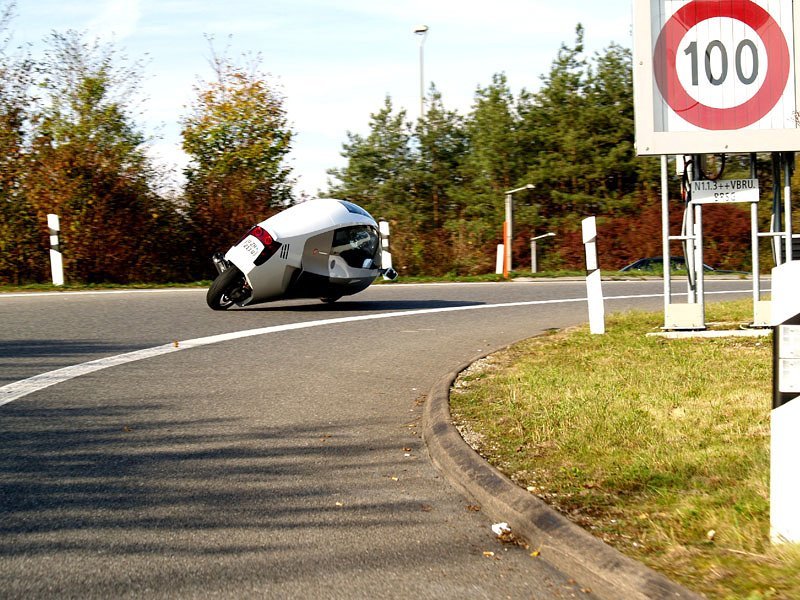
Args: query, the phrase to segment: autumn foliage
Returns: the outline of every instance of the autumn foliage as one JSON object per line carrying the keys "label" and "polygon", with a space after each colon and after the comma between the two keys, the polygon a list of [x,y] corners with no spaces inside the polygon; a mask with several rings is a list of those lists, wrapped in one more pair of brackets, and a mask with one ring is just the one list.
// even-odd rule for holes
{"label": "autumn foliage", "polygon": [[[603,270],[616,270],[640,258],[663,256],[661,202],[654,202],[644,207],[636,216],[615,217],[598,220],[598,252]],[[717,268],[738,270],[750,265],[751,220],[749,212],[736,205],[708,205],[703,208],[703,242],[704,262]],[[573,230],[563,234],[555,252],[564,269],[584,270],[585,254],[580,230]],[[670,236],[680,236],[683,216],[683,205],[673,202],[670,208]],[[683,256],[683,250],[679,241],[672,241],[671,246],[671,256]]]}
{"label": "autumn foliage", "polygon": [[185,277],[188,273],[180,259],[180,216],[174,205],[155,192],[155,173],[144,150],[145,140],[133,124],[127,101],[137,82],[135,70],[118,68],[114,48],[86,42],[79,33],[52,34],[46,57],[34,65],[29,59],[19,62],[4,54],[3,87],[13,93],[3,95],[0,138],[6,150],[0,199],[4,217],[0,261],[0,281],[15,283],[45,280],[49,273],[47,213],[59,214],[61,224],[60,240],[68,281],[89,283],[104,282],[159,281]]}
{"label": "autumn foliage", "polygon": [[185,200],[194,253],[207,259],[194,267],[197,276],[209,275],[207,258],[217,251],[224,250],[237,241],[248,227],[268,217],[289,204],[291,199],[290,170],[284,162],[294,136],[288,127],[282,97],[267,82],[267,76],[259,72],[257,61],[246,68],[235,64],[227,58],[214,55],[213,64],[216,79],[197,86],[195,98],[188,115],[182,121],[183,148],[192,160],[186,170]]}
{"label": "autumn foliage", "polygon": [[[128,63],[112,46],[90,41],[77,32],[52,33],[44,57],[35,59],[4,44],[11,16],[9,7],[0,16],[0,283],[40,282],[49,280],[47,213],[57,213],[62,221],[61,241],[67,282],[160,282],[213,278],[210,254],[227,249],[252,225],[293,203],[291,169],[287,163],[294,135],[287,121],[283,97],[256,59],[240,64],[212,51],[212,79],[197,83],[192,101],[180,121],[184,149],[189,158],[182,189],[166,191],[163,172],[154,166],[147,151],[149,141],[136,124],[136,104],[141,65]],[[504,74],[496,74],[488,85],[478,87],[468,115],[449,109],[434,85],[428,90],[424,113],[415,123],[387,97],[382,107],[371,115],[367,134],[349,132],[341,152],[347,164],[330,172],[329,188],[322,195],[352,200],[391,224],[393,263],[401,275],[479,274],[494,271],[497,244],[501,242],[505,191],[532,183],[536,187],[514,195],[514,266],[521,271],[530,266],[530,238],[549,231],[557,235],[540,245],[539,269],[583,269],[580,222],[586,216],[597,216],[602,269],[613,270],[644,256],[662,255],[658,159],[635,155],[630,51],[616,44],[588,59],[583,48],[583,28],[578,26],[573,46],[562,45],[537,91],[513,93]],[[711,206],[704,209],[705,262],[719,268],[741,269],[749,265],[750,216],[738,206]],[[683,209],[674,172],[670,177],[671,234],[678,234]],[[772,175],[767,168],[762,176],[766,188]]]}

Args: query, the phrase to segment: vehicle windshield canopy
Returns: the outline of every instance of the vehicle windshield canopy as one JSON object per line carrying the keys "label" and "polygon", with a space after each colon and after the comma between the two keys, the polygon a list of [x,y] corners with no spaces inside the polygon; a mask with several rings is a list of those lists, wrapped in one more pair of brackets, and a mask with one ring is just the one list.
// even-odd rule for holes
{"label": "vehicle windshield canopy", "polygon": [[366,225],[356,225],[335,230],[331,253],[342,257],[349,266],[356,268],[374,268],[375,260],[380,244],[378,233],[373,227]]}

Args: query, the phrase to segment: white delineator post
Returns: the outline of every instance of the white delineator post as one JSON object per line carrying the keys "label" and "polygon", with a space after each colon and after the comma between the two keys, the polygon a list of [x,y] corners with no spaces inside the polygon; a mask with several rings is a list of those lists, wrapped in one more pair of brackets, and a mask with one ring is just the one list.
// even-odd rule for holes
{"label": "white delineator post", "polygon": [[586,281],[590,330],[592,334],[605,334],[604,311],[604,304],[601,281],[601,275],[598,262],[596,242],[597,234],[595,217],[589,217],[582,221],[583,242],[585,247],[587,276]]}
{"label": "white delineator post", "polygon": [[57,286],[64,286],[63,262],[59,244],[60,223],[58,215],[54,214],[48,214],[47,219],[50,237],[50,255],[52,279],[53,284]]}
{"label": "white delineator post", "polygon": [[504,274],[505,254],[505,244],[497,244],[496,265],[496,274]]}
{"label": "white delineator post", "polygon": [[381,256],[381,267],[385,269],[393,268],[392,261],[392,257],[389,251],[390,224],[386,221],[379,221],[379,229],[381,240],[382,251]]}
{"label": "white delineator post", "polygon": [[772,269],[773,374],[773,408],[771,412],[770,508],[770,521],[772,543],[800,543],[800,476],[797,465],[800,454],[800,261],[790,261]]}

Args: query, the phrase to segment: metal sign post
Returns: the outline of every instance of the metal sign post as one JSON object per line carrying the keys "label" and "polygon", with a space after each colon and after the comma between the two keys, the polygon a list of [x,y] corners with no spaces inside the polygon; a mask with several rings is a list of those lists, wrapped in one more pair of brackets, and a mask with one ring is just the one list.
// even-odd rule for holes
{"label": "metal sign post", "polygon": [[513,222],[513,194],[518,192],[535,188],[534,184],[528,184],[522,187],[510,190],[505,192],[505,221],[503,226],[504,260],[504,266],[503,275],[507,278],[512,269]]}
{"label": "metal sign post", "polygon": [[535,274],[538,272],[538,262],[537,241],[548,238],[554,237],[556,233],[548,232],[548,233],[533,237],[530,241],[531,261],[531,272]]}
{"label": "metal sign post", "polygon": [[[667,157],[662,155],[662,226],[664,281],[665,285],[664,294],[664,329],[681,330],[705,330],[705,307],[703,298],[702,215],[700,207],[687,203],[684,212],[684,221],[681,234],[675,237],[669,234],[669,206],[667,170]],[[687,303],[673,303],[671,293],[671,241],[679,241],[683,244],[687,270]],[[687,177],[691,184],[693,169],[692,165],[687,165]],[[688,190],[689,198],[692,190]]]}
{"label": "metal sign post", "polygon": [[[698,163],[701,154],[774,152],[782,154],[785,175],[788,171],[787,153],[800,149],[800,128],[796,117],[800,112],[800,85],[796,71],[800,50],[795,42],[795,31],[800,30],[800,10],[795,10],[794,0],[645,0],[634,2],[634,99],[637,154],[646,155],[693,155],[693,185],[712,184],[704,180]],[[687,208],[686,227],[680,236],[669,236],[668,223],[663,222],[665,278],[665,328],[703,328],[702,208],[698,203]],[[668,269],[669,241],[682,240],[690,273],[688,305],[671,304]],[[781,228],[777,209],[770,235],[776,240],[777,255],[792,256],[791,210],[789,180],[787,175],[784,193],[785,227]],[[770,308],[761,301],[757,281],[754,285],[754,324],[765,325]],[[751,209],[755,231],[752,246],[754,268],[758,266],[757,222],[755,209]],[[668,200],[664,190],[662,219],[668,219]],[[690,189],[689,194],[704,193],[702,187]],[[666,176],[662,168],[662,188],[666,188]]]}

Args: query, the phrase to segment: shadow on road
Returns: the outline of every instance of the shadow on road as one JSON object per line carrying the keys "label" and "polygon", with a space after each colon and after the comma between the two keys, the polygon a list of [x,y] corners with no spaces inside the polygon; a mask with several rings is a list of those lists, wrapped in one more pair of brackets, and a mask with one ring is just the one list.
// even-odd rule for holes
{"label": "shadow on road", "polygon": [[48,339],[0,340],[0,385],[17,381],[23,376],[30,376],[62,367],[70,364],[133,351],[141,349],[142,345],[123,344],[93,340],[63,340],[55,338]]}
{"label": "shadow on road", "polygon": [[[295,585],[299,567],[309,580],[384,569],[402,554],[405,559],[396,566],[422,568],[430,555],[440,555],[452,541],[431,538],[427,528],[443,518],[432,510],[435,500],[404,492],[402,464],[411,451],[421,457],[421,442],[408,441],[408,433],[385,435],[379,443],[365,440],[364,428],[395,429],[381,417],[353,420],[308,422],[283,428],[231,418],[176,418],[170,397],[150,397],[137,405],[99,399],[84,399],[85,405],[33,407],[21,403],[3,408],[0,426],[0,583],[10,597],[82,597],[90,589],[126,591],[182,588],[173,578],[191,574],[191,587],[205,580],[211,586],[244,584],[267,590],[268,586]],[[385,534],[400,529],[418,540],[397,540]],[[358,531],[366,543],[354,545],[345,532]],[[367,541],[372,536],[386,537],[386,544]],[[480,556],[477,548],[462,549]]]}
{"label": "shadow on road", "polygon": [[7,358],[25,358],[63,356],[110,353],[114,354],[138,349],[138,346],[120,344],[87,340],[62,340],[50,338],[42,339],[0,340],[0,360]]}
{"label": "shadow on road", "polygon": [[233,310],[228,312],[248,311],[291,312],[320,312],[325,313],[340,312],[390,311],[409,310],[419,310],[484,305],[484,302],[466,301],[418,300],[359,301],[342,299],[334,303],[324,303],[318,300],[310,300],[296,301],[304,303],[289,304],[284,301],[272,304],[256,305]]}

